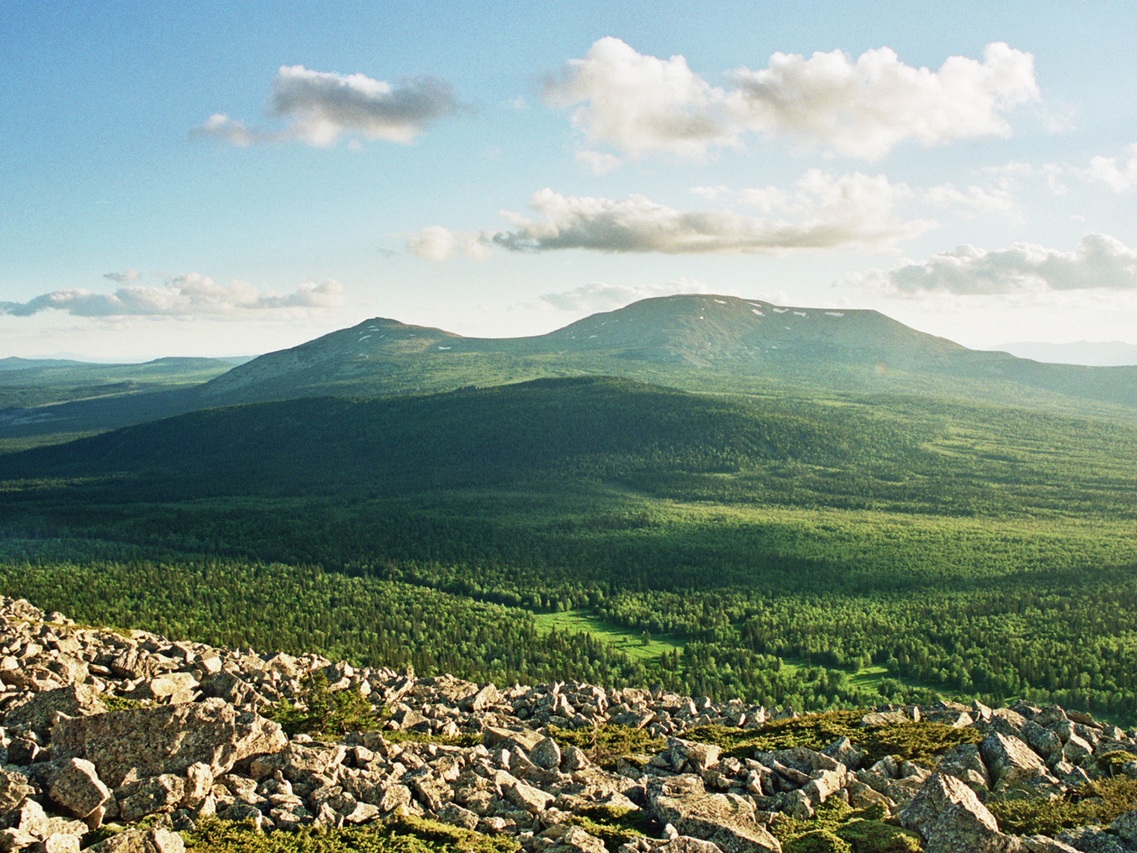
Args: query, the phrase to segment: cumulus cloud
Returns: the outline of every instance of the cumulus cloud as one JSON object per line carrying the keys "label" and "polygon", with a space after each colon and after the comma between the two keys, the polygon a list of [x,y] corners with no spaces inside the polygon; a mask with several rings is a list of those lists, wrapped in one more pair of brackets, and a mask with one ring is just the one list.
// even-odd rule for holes
{"label": "cumulus cloud", "polygon": [[887,272],[876,270],[855,277],[845,282],[869,287],[902,297],[935,292],[967,295],[1009,294],[1023,292],[1094,290],[1137,290],[1137,250],[1108,235],[1090,234],[1083,237],[1075,250],[1067,252],[1027,243],[1017,243],[1006,249],[989,251],[970,246],[961,246],[951,252],[938,254],[922,262],[905,263]]}
{"label": "cumulus cloud", "polygon": [[684,57],[678,55],[665,60],[641,54],[616,37],[606,37],[594,43],[585,58],[569,61],[559,79],[546,84],[543,94],[547,104],[565,108],[580,104],[571,117],[590,144],[608,144],[636,156],[648,152],[662,151],[690,157],[703,157],[711,147],[734,144],[739,130],[729,114],[725,93],[691,71]]}
{"label": "cumulus cloud", "polygon": [[297,66],[281,66],[274,81],[269,110],[272,115],[286,121],[284,128],[251,128],[223,113],[215,114],[194,131],[195,135],[214,137],[240,147],[281,140],[298,140],[315,147],[332,147],[344,135],[406,143],[412,142],[432,121],[454,114],[460,107],[448,83],[434,78],[414,78],[396,85],[358,73],[347,75],[312,70]]}
{"label": "cumulus cloud", "polygon": [[819,144],[844,156],[877,160],[902,141],[912,139],[927,147],[980,136],[1009,136],[1012,131],[1003,114],[1009,109],[1039,98],[1032,56],[999,42],[987,45],[982,62],[963,56],[950,56],[937,71],[905,65],[891,48],[869,50],[853,61],[845,52],[814,53],[809,59],[799,55],[776,53],[764,70],[739,69],[733,76],[739,87],[733,98],[739,115],[748,127],[765,135],[794,137],[808,144]]}
{"label": "cumulus cloud", "polygon": [[540,297],[541,301],[558,309],[576,313],[585,312],[592,313],[616,309],[646,298],[683,294],[709,292],[705,284],[685,277],[664,284],[651,286],[632,286],[614,285],[602,282],[590,283],[565,292],[544,294]]}
{"label": "cumulus cloud", "polygon": [[535,193],[530,204],[535,218],[504,212],[514,229],[493,234],[494,244],[512,251],[545,251],[557,249],[585,249],[610,252],[658,252],[668,254],[711,253],[773,253],[790,250],[857,246],[884,247],[927,230],[932,223],[902,219],[895,214],[898,201],[908,193],[903,185],[892,185],[886,177],[855,174],[836,177],[810,169],[790,192],[768,187],[760,203],[764,214],[779,214],[753,217],[728,209],[683,212],[636,194],[622,200],[564,196],[547,188]]}
{"label": "cumulus cloud", "polygon": [[938,71],[908,66],[888,47],[871,50],[854,59],[840,50],[808,56],[775,53],[765,69],[736,68],[729,76],[731,86],[719,88],[691,70],[683,56],[664,59],[641,54],[615,37],[598,40],[583,59],[571,60],[543,92],[546,102],[555,107],[575,107],[571,118],[591,149],[605,145],[637,158],[647,153],[663,152],[699,159],[720,147],[737,145],[745,132],[790,140],[807,147],[815,146],[849,157],[876,161],[902,142],[912,140],[929,147],[969,138],[1011,135],[1005,114],[1014,107],[1040,99],[1031,55],[999,42],[987,45],[982,61],[963,56],[950,56]]}
{"label": "cumulus cloud", "polygon": [[217,316],[236,315],[250,311],[289,309],[318,309],[336,307],[342,303],[343,286],[335,280],[301,283],[292,293],[282,294],[259,290],[255,285],[236,279],[226,285],[215,282],[211,277],[195,273],[177,276],[160,286],[132,286],[120,287],[112,293],[101,293],[82,289],[60,290],[38,296],[24,303],[0,302],[0,313],[15,316],[29,316],[48,310],[60,310],[75,316],[88,317],[145,316]]}

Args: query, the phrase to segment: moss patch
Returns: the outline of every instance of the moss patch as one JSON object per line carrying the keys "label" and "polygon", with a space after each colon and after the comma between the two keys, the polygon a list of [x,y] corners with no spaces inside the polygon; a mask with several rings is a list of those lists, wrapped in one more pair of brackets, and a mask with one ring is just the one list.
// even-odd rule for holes
{"label": "moss patch", "polygon": [[1120,777],[1090,782],[1077,791],[1075,796],[1063,799],[995,800],[987,804],[1003,832],[1021,835],[1043,834],[1053,837],[1068,829],[1092,823],[1107,825],[1122,814],[1137,808],[1137,779]]}
{"label": "moss patch", "polygon": [[584,751],[591,760],[606,769],[614,768],[619,759],[639,754],[655,754],[667,746],[664,738],[654,736],[644,730],[616,724],[605,724],[585,729],[566,729],[555,726],[548,726],[548,734],[562,746],[575,746]]}
{"label": "moss patch", "polygon": [[720,745],[727,756],[750,757],[754,751],[770,751],[798,747],[821,750],[842,736],[847,737],[867,754],[867,761],[873,762],[888,755],[923,764],[934,765],[939,756],[961,743],[980,743],[983,737],[977,730],[969,728],[954,728],[940,723],[924,722],[900,723],[866,727],[860,726],[863,711],[835,711],[770,722],[756,730],[708,726],[693,729],[685,735],[688,739]]}
{"label": "moss patch", "polygon": [[364,827],[322,828],[302,827],[292,831],[278,831],[267,835],[257,831],[250,822],[204,821],[197,830],[182,834],[188,849],[206,853],[513,853],[519,849],[516,841],[503,837],[492,837],[431,821],[414,818],[406,818],[395,825],[374,824]]}

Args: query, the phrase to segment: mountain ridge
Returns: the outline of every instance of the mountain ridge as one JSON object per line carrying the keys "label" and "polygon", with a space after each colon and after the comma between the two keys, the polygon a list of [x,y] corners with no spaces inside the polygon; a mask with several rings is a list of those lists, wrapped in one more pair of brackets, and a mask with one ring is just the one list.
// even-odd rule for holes
{"label": "mountain ridge", "polygon": [[831,310],[780,306],[764,301],[702,294],[658,297],[587,317],[544,335],[514,338],[475,338],[386,318],[373,318],[293,347],[262,355],[195,386],[160,395],[128,395],[35,408],[0,411],[0,437],[104,430],[205,408],[317,396],[392,396],[446,392],[464,387],[501,385],[547,377],[615,376],[686,390],[748,395],[904,395],[1069,410],[1083,409],[1129,419],[1137,415],[1137,367],[1087,367],[1034,362],[1005,353],[970,350],[949,340],[917,331],[872,309]]}

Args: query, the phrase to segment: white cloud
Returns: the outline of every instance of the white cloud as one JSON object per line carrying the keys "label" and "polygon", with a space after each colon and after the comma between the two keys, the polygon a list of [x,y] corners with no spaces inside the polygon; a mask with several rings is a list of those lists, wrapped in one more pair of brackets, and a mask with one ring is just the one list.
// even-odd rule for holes
{"label": "white cloud", "polygon": [[1119,193],[1137,187],[1137,144],[1129,146],[1126,150],[1126,158],[1121,158],[1098,156],[1092,158],[1088,168],[1085,173],[1090,179],[1103,182]]}
{"label": "white cloud", "polygon": [[711,147],[734,144],[738,131],[727,110],[725,94],[691,71],[682,55],[665,60],[641,54],[617,38],[607,37],[596,41],[584,59],[570,60],[559,79],[546,85],[543,95],[549,105],[564,107],[583,104],[574,110],[572,120],[591,145],[608,144],[634,156],[659,151],[697,158],[704,156]]}
{"label": "white cloud", "polygon": [[332,147],[343,136],[359,135],[366,138],[408,143],[418,136],[430,122],[456,113],[459,106],[448,83],[432,78],[414,78],[397,86],[358,73],[347,75],[316,71],[298,65],[281,67],[274,82],[269,111],[287,122],[283,129],[251,128],[221,112],[213,115],[193,134],[215,137],[241,147],[266,142],[295,139],[316,147]]}
{"label": "white cloud", "polygon": [[491,252],[486,236],[473,233],[455,232],[440,226],[430,226],[413,235],[407,242],[407,247],[410,252],[418,257],[437,262],[447,261],[461,253],[480,260],[488,257]]}
{"label": "white cloud", "polygon": [[809,170],[790,192],[767,187],[762,203],[764,213],[778,216],[749,217],[732,210],[681,211],[635,194],[623,200],[586,197],[566,197],[547,188],[534,194],[530,207],[538,215],[534,218],[505,212],[514,229],[493,234],[492,243],[512,251],[546,251],[556,249],[586,249],[611,252],[710,253],[773,253],[790,250],[853,246],[884,247],[927,230],[933,223],[899,218],[896,213],[897,202],[910,194],[905,185],[892,185],[886,177],[855,174],[834,177],[818,170]]}
{"label": "white cloud", "polygon": [[626,286],[595,282],[564,292],[543,294],[540,300],[558,309],[578,313],[591,313],[614,310],[643,299],[671,295],[709,292],[707,286],[694,279],[680,278],[664,284],[651,286]]}
{"label": "white cloud", "polygon": [[608,37],[597,41],[584,58],[568,62],[559,78],[545,86],[544,98],[551,106],[576,107],[571,116],[590,150],[605,145],[636,158],[659,151],[700,160],[719,147],[738,145],[744,132],[788,139],[806,147],[818,146],[842,156],[878,160],[899,143],[912,140],[929,147],[981,136],[1010,136],[1011,129],[1004,115],[1014,107],[1040,99],[1031,55],[999,42],[987,45],[982,61],[962,56],[950,56],[937,71],[905,65],[889,47],[870,50],[855,59],[840,51],[803,55],[775,53],[765,69],[738,68],[730,76],[734,88],[716,87],[691,70],[683,56],[664,59],[641,54],[619,39]]}
{"label": "white cloud", "polygon": [[800,55],[776,53],[764,70],[739,69],[733,75],[739,89],[731,96],[741,120],[752,130],[768,135],[793,137],[808,145],[817,144],[843,155],[876,161],[901,142],[912,139],[925,146],[941,145],[962,139],[986,136],[1009,136],[1012,131],[1003,114],[1009,109],[1039,99],[1032,56],[999,42],[987,45],[982,62],[963,56],[950,56],[938,71],[908,66],[889,48],[869,50],[853,61],[845,52],[815,53],[808,59]]}
{"label": "white cloud", "polygon": [[858,285],[900,296],[930,293],[947,293],[967,295],[1009,294],[1025,292],[1092,290],[1137,290],[1137,250],[1108,235],[1090,234],[1083,237],[1075,251],[1066,252],[1028,243],[1013,244],[1009,249],[989,251],[970,246],[961,246],[951,252],[938,254],[922,262],[907,262],[887,272],[875,270],[852,277],[842,283]]}
{"label": "white cloud", "polygon": [[235,279],[227,285],[215,282],[212,278],[196,273],[189,273],[174,278],[160,286],[134,286],[120,287],[112,293],[101,293],[80,289],[56,291],[38,296],[24,303],[0,302],[0,313],[15,316],[29,316],[48,310],[57,310],[84,317],[153,316],[209,316],[222,317],[252,311],[291,309],[319,309],[337,307],[342,303],[343,286],[335,280],[301,283],[292,293],[282,294],[259,290],[255,285]]}

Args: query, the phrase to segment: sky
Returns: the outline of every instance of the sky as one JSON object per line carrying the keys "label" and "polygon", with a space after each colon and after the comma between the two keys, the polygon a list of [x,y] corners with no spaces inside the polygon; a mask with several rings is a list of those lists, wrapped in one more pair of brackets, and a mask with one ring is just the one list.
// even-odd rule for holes
{"label": "sky", "polygon": [[1125,2],[612,2],[134,2],[0,4],[0,357],[141,361],[164,356],[241,356],[279,350],[378,316],[484,338],[540,334],[646,297],[697,292],[734,295],[792,306],[875,309],[918,329],[979,349],[1010,342],[1137,341],[1137,50],[1137,3]]}

